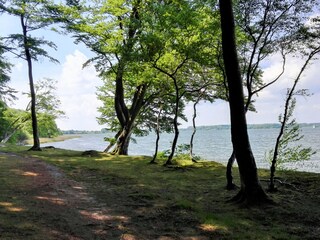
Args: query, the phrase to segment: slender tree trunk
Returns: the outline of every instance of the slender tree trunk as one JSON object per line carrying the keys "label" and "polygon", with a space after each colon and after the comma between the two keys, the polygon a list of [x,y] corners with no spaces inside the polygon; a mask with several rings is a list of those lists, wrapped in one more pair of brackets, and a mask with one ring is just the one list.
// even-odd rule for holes
{"label": "slender tree trunk", "polygon": [[228,158],[228,163],[226,169],[227,187],[226,185],[227,190],[232,190],[236,188],[236,186],[233,181],[232,168],[233,165],[236,159],[234,151],[233,151],[229,159]]}
{"label": "slender tree trunk", "polygon": [[152,165],[152,163],[156,163],[156,159],[158,152],[159,145],[160,135],[160,118],[162,110],[162,107],[160,107],[157,117],[156,134],[156,135],[155,152],[153,156],[153,158],[150,162]]}
{"label": "slender tree trunk", "polygon": [[190,141],[190,157],[193,163],[194,162],[198,162],[194,159],[193,152],[193,145],[194,137],[196,133],[197,129],[196,128],[196,123],[197,111],[196,107],[199,102],[201,98],[201,94],[197,99],[195,103],[193,105],[193,110],[194,112],[192,120],[193,126],[193,130]]}
{"label": "slender tree trunk", "polygon": [[281,123],[281,127],[278,135],[276,141],[273,157],[271,164],[270,171],[270,181],[268,189],[271,192],[276,190],[274,183],[274,179],[275,175],[277,161],[279,152],[279,148],[281,140],[285,130],[286,124],[288,120],[289,116],[288,117],[289,113],[290,104],[292,101],[293,96],[297,85],[303,73],[306,69],[313,57],[320,52],[320,47],[314,49],[308,56],[307,60],[306,60],[294,82],[292,87],[287,93],[287,99],[286,97],[284,112]]}
{"label": "slender tree trunk", "polygon": [[41,151],[38,131],[38,127],[36,109],[36,96],[34,88],[34,84],[32,66],[32,59],[29,47],[28,48],[27,29],[24,22],[24,17],[25,16],[21,15],[21,25],[23,30],[24,44],[25,54],[28,66],[28,73],[30,89],[31,101],[31,117],[32,121],[33,139],[33,145],[29,150],[37,151]]}
{"label": "slender tree trunk", "polygon": [[249,205],[267,202],[268,198],[259,182],[255,160],[251,149],[248,135],[244,103],[244,98],[242,82],[236,47],[235,32],[234,19],[231,0],[219,0],[220,8],[221,20],[222,40],[223,56],[229,89],[229,99],[231,123],[231,134],[233,147],[235,154],[238,163],[241,183],[241,188],[238,194],[234,198],[235,201],[242,202]]}
{"label": "slender tree trunk", "polygon": [[179,106],[180,101],[178,84],[177,83],[177,79],[174,77],[172,77],[174,82],[175,88],[175,106],[173,123],[174,127],[174,138],[172,143],[171,150],[170,154],[165,164],[166,165],[172,165],[173,163],[173,157],[176,149],[177,143],[179,136],[178,120]]}

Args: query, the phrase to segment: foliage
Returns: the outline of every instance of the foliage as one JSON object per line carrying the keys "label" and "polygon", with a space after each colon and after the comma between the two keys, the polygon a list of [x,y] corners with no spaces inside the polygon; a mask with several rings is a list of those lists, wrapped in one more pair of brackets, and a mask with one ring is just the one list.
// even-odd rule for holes
{"label": "foliage", "polygon": [[[5,41],[6,50],[10,52],[16,56],[22,59],[27,60],[26,53],[26,45],[29,51],[31,59],[35,61],[39,61],[46,58],[53,62],[57,63],[58,61],[49,55],[47,51],[44,47],[48,47],[56,50],[56,45],[51,41],[46,40],[41,37],[33,37],[29,33],[40,29],[44,29],[53,23],[47,18],[45,5],[50,3],[50,0],[39,0],[23,1],[9,0],[4,3],[0,3],[0,8],[6,13],[15,16],[20,19],[21,16],[23,23],[22,29],[22,33],[11,34],[2,39],[6,40]],[[23,32],[24,31],[26,31],[27,37]]]}
{"label": "foliage", "polygon": [[[276,164],[276,168],[284,169],[285,167],[284,163],[288,163],[301,162],[309,160],[312,155],[316,153],[309,147],[304,147],[298,142],[305,136],[301,134],[301,130],[299,125],[293,117],[293,113],[296,105],[296,99],[292,99],[289,106],[288,110],[288,114],[286,119],[284,119],[282,114],[280,114],[279,119],[280,124],[284,124],[284,131],[278,146],[278,154]],[[267,158],[271,164],[273,159],[274,153],[274,148],[267,153]]]}
{"label": "foliage", "polygon": [[37,96],[36,103],[36,108],[38,112],[43,113],[44,113],[51,116],[55,119],[62,117],[64,117],[65,113],[61,110],[59,109],[61,104],[61,102],[58,98],[56,94],[57,87],[57,81],[52,79],[45,78],[36,82],[35,87],[35,91]]}
{"label": "foliage", "polygon": [[7,50],[14,54],[16,57],[26,60],[28,67],[28,78],[30,87],[31,105],[30,109],[31,113],[32,127],[32,131],[34,143],[30,150],[41,151],[40,145],[36,109],[36,99],[33,76],[33,61],[38,61],[42,58],[46,58],[57,63],[58,61],[49,55],[47,51],[43,48],[46,46],[55,49],[56,47],[54,43],[39,37],[35,37],[30,34],[33,31],[46,28],[52,23],[51,19],[46,16],[47,12],[45,6],[52,1],[48,0],[39,0],[21,1],[11,0],[4,3],[0,2],[0,9],[10,15],[14,16],[20,20],[21,29],[21,33],[17,33],[11,34],[6,38]]}
{"label": "foliage", "polygon": [[[275,0],[257,0],[249,1],[241,0],[235,2],[234,6],[237,31],[237,46],[242,80],[245,87],[245,111],[257,111],[254,105],[255,97],[266,88],[275,83],[281,78],[284,73],[287,66],[287,59],[289,55],[295,52],[301,51],[301,48],[305,47],[305,43],[301,38],[300,34],[301,30],[305,28],[306,21],[315,7],[319,5],[319,1],[311,0],[306,1],[298,0],[287,0],[283,1]],[[279,62],[282,66],[278,72],[274,72],[272,79],[265,79],[262,67],[266,62],[273,61],[274,56],[281,56]],[[228,170],[227,174],[228,186],[232,186],[231,168],[235,160],[233,153],[228,162]]]}
{"label": "foliage", "polygon": [[26,131],[21,129],[17,129],[19,130],[15,131],[8,141],[8,143],[11,143],[21,145],[25,145],[26,142],[29,138],[30,140],[31,135]]}
{"label": "foliage", "polygon": [[[44,138],[52,138],[61,135],[61,131],[60,130],[57,126],[56,121],[55,123],[56,118],[52,115],[45,113],[38,113],[38,123],[39,137]],[[26,128],[29,134],[32,134],[32,128],[30,120]]]}
{"label": "foliage", "polygon": [[12,66],[8,61],[4,55],[6,48],[2,43],[2,40],[0,36],[0,101],[12,100],[16,99],[15,95],[16,91],[8,86],[7,83],[9,82],[10,78],[11,68]]}
{"label": "foliage", "polygon": [[30,115],[28,112],[21,110],[5,107],[2,112],[2,120],[1,118],[2,125],[0,138],[2,142],[15,142],[15,138],[16,132],[18,135],[29,136],[27,129],[28,123],[30,120]]}
{"label": "foliage", "polygon": [[[305,89],[296,90],[298,82],[301,80],[302,75],[305,71],[307,67],[312,61],[320,51],[320,41],[319,34],[314,35],[313,29],[311,27],[311,31],[303,31],[302,36],[304,40],[302,50],[302,55],[305,55],[306,57],[305,61],[298,74],[294,80],[291,88],[287,90],[286,98],[284,108],[284,113],[279,118],[281,125],[279,133],[277,137],[274,150],[270,170],[270,178],[269,191],[275,191],[276,189],[274,183],[274,179],[278,158],[280,152],[283,151],[282,147],[287,148],[288,141],[292,140],[296,141],[300,139],[299,132],[294,119],[291,120],[295,106],[296,101],[295,99],[295,95],[307,96],[308,94],[307,90]],[[309,148],[303,148],[299,146],[295,149],[293,149],[292,153],[284,150],[284,155],[289,155],[293,160],[298,159],[302,157],[309,158],[314,152]],[[292,128],[287,129],[287,125]],[[302,39],[298,39],[299,42]]]}
{"label": "foliage", "polygon": [[[191,157],[189,153],[190,149],[190,145],[188,144],[178,144],[176,148],[174,158],[175,161],[184,160],[192,160]],[[157,159],[162,159],[167,158],[170,154],[170,149],[169,149],[162,151],[158,152],[157,157]],[[201,157],[199,156],[193,156],[193,160],[194,159],[197,161],[201,160]]]}

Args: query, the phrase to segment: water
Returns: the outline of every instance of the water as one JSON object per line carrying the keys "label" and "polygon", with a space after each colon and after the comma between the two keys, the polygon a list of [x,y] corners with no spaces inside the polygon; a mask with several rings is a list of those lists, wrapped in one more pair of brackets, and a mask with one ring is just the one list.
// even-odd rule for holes
{"label": "water", "polygon": [[[207,126],[198,128],[194,140],[194,154],[206,160],[213,160],[225,164],[232,151],[230,132],[229,126]],[[269,168],[269,164],[265,159],[266,152],[273,148],[279,129],[271,125],[254,125],[248,129],[252,150],[259,168]],[[301,143],[305,147],[310,147],[317,152],[309,161],[305,161],[301,163],[289,164],[285,166],[291,169],[297,168],[302,171],[307,171],[320,173],[320,123],[315,128],[311,125],[301,127],[302,133],[304,137]],[[104,140],[104,136],[113,137],[111,133],[105,134],[84,134],[79,138],[71,139],[61,142],[43,144],[43,146],[50,145],[60,148],[76,150],[94,150],[103,151],[107,144]],[[154,133],[143,137],[134,137],[137,143],[130,142],[129,151],[129,155],[147,155],[152,156],[154,152],[155,142],[156,137]],[[170,144],[173,138],[173,134],[162,133],[159,144],[159,151],[170,150]],[[178,144],[189,144],[192,131],[191,127],[187,129],[181,129],[180,132]]]}

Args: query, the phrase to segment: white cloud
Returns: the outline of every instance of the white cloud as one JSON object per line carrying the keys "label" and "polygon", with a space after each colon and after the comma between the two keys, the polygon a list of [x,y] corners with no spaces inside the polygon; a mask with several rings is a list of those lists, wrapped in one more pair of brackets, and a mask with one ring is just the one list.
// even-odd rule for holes
{"label": "white cloud", "polygon": [[[281,79],[273,85],[263,90],[256,99],[256,107],[259,113],[248,113],[248,122],[258,123],[273,122],[277,122],[279,114],[283,112],[283,108],[285,99],[286,89],[292,87],[292,85],[304,63],[305,59],[289,57],[291,58],[288,58],[285,72]],[[315,94],[310,97],[297,97],[297,105],[294,114],[298,122],[320,122],[320,99],[318,69],[320,62],[319,60],[315,60],[304,72],[296,89],[303,89],[301,88],[309,89],[310,92]],[[264,69],[264,78],[269,80],[273,78],[276,72],[278,73],[281,68],[281,63],[278,61],[274,61],[268,66],[270,67]]]}
{"label": "white cloud", "polygon": [[[67,55],[61,65],[41,65],[47,77],[58,80],[57,89],[57,94],[62,103],[61,108],[66,112],[67,118],[58,119],[58,126],[62,129],[75,129],[98,130],[102,128],[97,122],[96,119],[99,115],[96,108],[102,104],[96,99],[96,87],[102,84],[93,66],[82,68],[83,64],[89,59],[82,51],[74,50],[72,53]],[[262,91],[256,99],[255,105],[258,112],[254,113],[249,112],[247,116],[248,123],[273,123],[278,121],[278,116],[283,110],[286,89],[291,86],[292,81],[302,65],[302,60],[290,58],[287,65],[286,72],[278,82]],[[308,67],[298,87],[301,88],[308,88],[313,95],[306,99],[299,96],[295,113],[298,122],[320,122],[320,87],[318,73],[319,60],[318,60]],[[221,101],[217,101],[211,104],[202,102],[198,105],[198,116],[196,120],[197,125],[206,125],[227,124],[230,122],[229,115],[229,107],[227,102]],[[24,63],[18,62],[14,67],[12,83],[11,85],[20,91],[29,91],[29,87]],[[270,80],[281,71],[281,65],[279,56],[274,56],[270,62],[265,63],[264,78]],[[181,121],[183,127],[192,126],[192,105],[187,105],[185,112],[189,119],[188,123]],[[25,96],[21,96],[15,107],[24,109],[29,100]],[[36,79],[40,79],[37,75]]]}
{"label": "white cloud", "polygon": [[[285,72],[279,81],[260,92],[258,97],[253,98],[256,100],[255,105],[258,113],[248,112],[247,117],[247,123],[273,123],[278,122],[278,115],[283,112],[283,108],[285,99],[286,89],[292,86],[293,81],[303,65],[303,59],[290,57],[288,58]],[[307,88],[313,95],[310,97],[297,97],[297,103],[294,115],[298,122],[320,122],[320,95],[319,72],[320,60],[315,60],[305,71],[298,85],[298,89]],[[227,103],[220,101],[218,101],[212,104],[204,103],[199,105],[198,110],[197,124],[200,125],[227,124],[230,122],[229,117],[229,108]],[[282,68],[280,55],[271,57],[270,61],[264,63],[264,78],[266,82],[270,81],[280,73]],[[186,111],[187,116],[191,119],[192,115],[192,106],[188,104]],[[183,123],[183,127],[192,125],[190,119],[188,123]]]}
{"label": "white cloud", "polygon": [[62,129],[78,129],[95,130],[103,128],[97,124],[96,118],[99,114],[96,108],[101,105],[95,94],[97,86],[102,85],[93,66],[89,66],[83,69],[83,65],[88,59],[83,53],[76,49],[73,54],[67,55],[63,64],[61,73],[58,79],[57,91],[62,104],[61,109],[66,112],[67,119],[58,119],[58,126]]}

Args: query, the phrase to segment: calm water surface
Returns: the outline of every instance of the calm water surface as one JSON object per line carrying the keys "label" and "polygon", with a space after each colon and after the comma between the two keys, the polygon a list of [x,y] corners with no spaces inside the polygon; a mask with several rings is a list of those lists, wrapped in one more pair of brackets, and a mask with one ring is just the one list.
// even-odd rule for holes
{"label": "calm water surface", "polygon": [[[206,127],[199,127],[195,136],[194,143],[194,154],[204,159],[217,161],[226,164],[227,160],[232,152],[232,147],[230,137],[230,129],[225,126],[210,126]],[[257,128],[248,128],[251,145],[257,164],[259,168],[269,168],[269,164],[265,158],[266,152],[273,148],[279,128],[271,127],[265,127]],[[320,173],[320,127],[314,127],[312,125],[301,128],[304,138],[300,143],[306,147],[310,147],[318,152],[309,160],[301,163],[289,164],[286,166],[289,168],[298,168],[303,171],[317,172]],[[71,139],[61,142],[43,144],[43,146],[50,145],[60,148],[75,150],[94,150],[103,151],[107,144],[103,138],[107,136],[112,137],[110,132],[105,134],[88,134],[80,135],[80,138]],[[137,143],[130,142],[129,155],[147,155],[152,156],[154,152],[156,134],[149,134],[148,136],[140,137],[134,137]],[[161,134],[159,150],[163,151],[170,148],[170,144],[173,138],[173,134]],[[192,132],[192,128],[182,129],[180,131],[178,144],[189,144],[190,139]]]}

